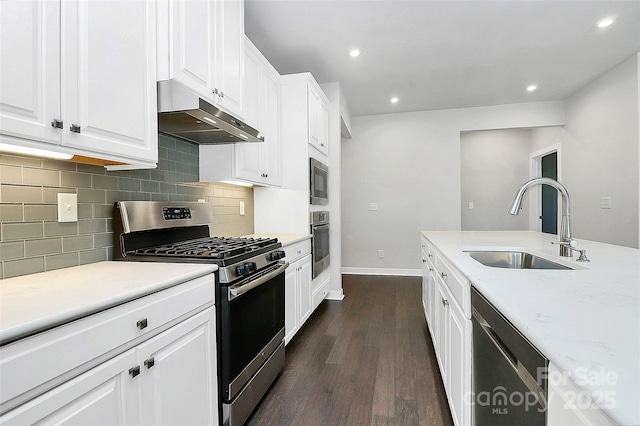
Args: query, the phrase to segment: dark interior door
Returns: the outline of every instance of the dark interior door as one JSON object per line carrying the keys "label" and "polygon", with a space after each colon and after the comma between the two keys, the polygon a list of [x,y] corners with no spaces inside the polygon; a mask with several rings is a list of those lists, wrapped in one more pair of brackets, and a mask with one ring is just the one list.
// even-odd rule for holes
{"label": "dark interior door", "polygon": [[[542,185],[542,214],[541,218],[542,222],[542,232],[553,234],[557,234],[557,227],[558,197],[557,190],[547,185]],[[555,152],[542,157],[541,167],[542,169],[542,177],[545,177],[557,180],[557,152]]]}

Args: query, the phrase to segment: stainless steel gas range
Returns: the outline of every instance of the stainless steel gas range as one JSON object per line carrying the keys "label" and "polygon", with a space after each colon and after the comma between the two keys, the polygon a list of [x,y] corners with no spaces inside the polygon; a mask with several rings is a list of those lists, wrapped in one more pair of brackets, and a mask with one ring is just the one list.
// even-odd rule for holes
{"label": "stainless steel gas range", "polygon": [[184,202],[122,201],[114,204],[114,260],[139,261],[213,263],[219,266],[216,282],[217,346],[221,425],[242,425],[247,419],[283,368],[285,355],[284,336],[284,271],[288,265],[283,259],[285,254],[276,238],[238,238],[210,237],[209,223],[214,222],[208,203]]}

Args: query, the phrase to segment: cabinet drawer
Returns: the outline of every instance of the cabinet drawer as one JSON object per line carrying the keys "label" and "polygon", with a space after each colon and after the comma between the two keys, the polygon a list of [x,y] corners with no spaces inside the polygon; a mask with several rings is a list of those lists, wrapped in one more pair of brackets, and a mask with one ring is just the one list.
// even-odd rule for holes
{"label": "cabinet drawer", "polygon": [[175,286],[23,339],[0,348],[0,412],[3,412],[104,361],[107,353],[112,356],[160,332],[188,313],[212,305],[214,301],[215,279],[214,273],[183,284]]}
{"label": "cabinet drawer", "polygon": [[435,265],[439,275],[440,275],[452,295],[460,306],[465,306],[464,300],[465,298],[464,294],[469,292],[469,284],[455,272],[441,256],[435,255]]}
{"label": "cabinet drawer", "polygon": [[293,244],[283,247],[286,255],[286,260],[291,263],[304,256],[311,253],[311,243],[310,239],[306,239],[306,240]]}
{"label": "cabinet drawer", "polygon": [[315,310],[318,306],[324,299],[328,293],[329,289],[329,279],[327,279],[319,285],[313,290],[312,297],[312,309]]}

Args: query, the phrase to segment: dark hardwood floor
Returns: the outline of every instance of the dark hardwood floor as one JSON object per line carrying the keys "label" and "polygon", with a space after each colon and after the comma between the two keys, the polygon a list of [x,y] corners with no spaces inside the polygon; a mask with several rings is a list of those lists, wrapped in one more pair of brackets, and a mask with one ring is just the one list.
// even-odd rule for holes
{"label": "dark hardwood floor", "polygon": [[402,277],[343,275],[343,286],[345,297],[343,301],[324,301],[286,348],[286,363],[282,373],[249,420],[246,425],[451,425],[452,421],[421,304],[421,279],[417,277]]}

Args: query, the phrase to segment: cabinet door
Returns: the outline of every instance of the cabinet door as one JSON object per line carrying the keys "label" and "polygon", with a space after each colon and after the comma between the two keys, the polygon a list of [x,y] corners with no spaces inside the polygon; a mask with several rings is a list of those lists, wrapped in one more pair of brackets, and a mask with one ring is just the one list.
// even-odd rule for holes
{"label": "cabinet door", "polygon": [[328,155],[329,125],[329,114],[327,105],[321,101],[319,103],[319,112],[318,123],[319,127],[318,132],[319,139],[318,140],[318,148],[323,154]]}
{"label": "cabinet door", "polygon": [[466,375],[470,375],[471,372],[465,369],[466,364],[465,360],[466,354],[471,349],[465,347],[465,321],[462,313],[454,303],[452,297],[450,300],[448,320],[449,342],[449,346],[447,349],[447,355],[448,359],[445,363],[449,366],[449,386],[447,390],[451,401],[451,410],[454,424],[465,424],[466,420],[464,417],[464,406],[465,400],[464,395],[466,391],[465,380]]}
{"label": "cabinet door", "polygon": [[[169,9],[160,9],[158,25],[161,26],[159,33],[162,41],[159,51],[168,50],[163,52],[168,56],[169,65],[167,76],[164,72],[158,77],[164,79],[173,78],[180,81],[198,93],[211,101],[215,99],[213,92],[214,86],[215,38],[212,31],[215,21],[215,5],[213,1],[193,0],[169,0]],[[164,69],[167,59],[160,56],[160,69]]]}
{"label": "cabinet door", "polygon": [[217,400],[217,372],[215,330],[215,312],[213,306],[138,346],[137,355],[141,370],[141,406],[142,424],[165,425],[187,424],[192,425],[218,425]]}
{"label": "cabinet door", "polygon": [[128,2],[101,0],[97,1],[62,1],[62,41],[63,81],[62,108],[64,119],[63,145],[84,149],[98,154],[113,154],[131,159],[157,163],[157,132],[155,60],[155,2],[151,0]]}
{"label": "cabinet door", "polygon": [[299,321],[300,327],[308,319],[311,314],[312,310],[311,275],[311,255],[308,255],[299,261],[299,271],[298,276],[299,286],[298,284]]}
{"label": "cabinet door", "polygon": [[437,344],[436,351],[436,355],[440,365],[440,369],[445,389],[448,389],[449,383],[449,366],[448,362],[449,350],[449,333],[448,329],[449,325],[449,302],[446,290],[439,278],[436,283],[437,288],[435,305],[436,321],[436,337]]}
{"label": "cabinet door", "polygon": [[265,70],[263,73],[262,95],[263,101],[263,119],[260,129],[265,136],[265,143],[261,145],[264,177],[266,182],[270,185],[281,186],[281,150],[280,125],[279,76],[270,70]]}
{"label": "cabinet door", "polygon": [[54,144],[60,144],[62,132],[51,124],[54,119],[61,120],[60,97],[60,3],[52,1],[24,0],[1,1],[0,5],[0,134],[27,138]]}
{"label": "cabinet door", "polygon": [[215,49],[215,86],[218,92],[217,102],[220,106],[239,117],[243,116],[242,103],[243,95],[244,53],[244,0],[215,0],[216,8],[215,34],[216,40]]}
{"label": "cabinet door", "polygon": [[310,87],[308,87],[308,143],[318,148],[320,143],[320,124],[319,117],[320,105],[321,101],[317,93]]}
{"label": "cabinet door", "polygon": [[132,349],[22,405],[0,417],[0,424],[7,425],[45,424],[68,425],[129,425],[139,423],[138,379],[130,376],[129,369],[136,365],[135,349]]}
{"label": "cabinet door", "polygon": [[295,262],[290,264],[285,273],[285,343],[288,343],[294,336],[298,328],[298,316],[297,312],[298,288],[297,276],[298,274],[299,262]]}

